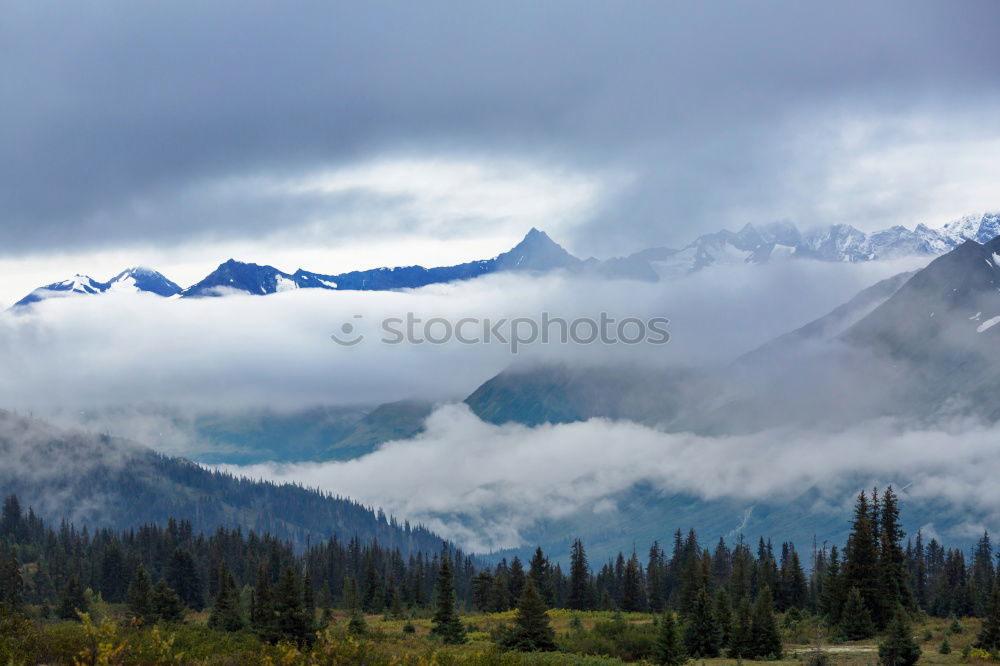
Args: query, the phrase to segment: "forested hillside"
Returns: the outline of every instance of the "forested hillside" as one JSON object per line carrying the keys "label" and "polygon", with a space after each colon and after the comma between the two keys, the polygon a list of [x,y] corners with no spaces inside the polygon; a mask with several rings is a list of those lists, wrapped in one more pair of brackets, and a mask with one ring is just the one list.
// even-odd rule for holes
{"label": "forested hillside", "polygon": [[136,444],[108,436],[59,430],[41,421],[0,411],[0,492],[16,495],[39,515],[54,521],[66,519],[81,527],[122,529],[148,523],[166,524],[169,518],[186,519],[194,533],[210,533],[220,526],[257,530],[302,547],[310,541],[323,541],[334,535],[345,541],[355,536],[366,542],[377,540],[386,547],[400,549],[403,553],[430,552],[440,548],[440,539],[424,528],[398,522],[382,513],[350,500],[299,487],[245,479],[206,469],[186,460],[164,456]]}

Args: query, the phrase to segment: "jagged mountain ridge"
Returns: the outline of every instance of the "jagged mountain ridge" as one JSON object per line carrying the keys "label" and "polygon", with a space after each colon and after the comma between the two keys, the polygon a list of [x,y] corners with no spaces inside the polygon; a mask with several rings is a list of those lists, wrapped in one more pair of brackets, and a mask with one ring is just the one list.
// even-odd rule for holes
{"label": "jagged mountain ridge", "polygon": [[44,286],[36,289],[16,303],[14,307],[23,307],[48,298],[65,296],[98,294],[110,292],[145,292],[164,297],[176,296],[182,292],[182,288],[155,270],[142,267],[133,267],[124,270],[106,282],[100,282],[88,276],[77,274],[72,278]]}
{"label": "jagged mountain ridge", "polygon": [[963,217],[934,230],[920,223],[912,230],[899,226],[867,234],[847,224],[803,232],[791,223],[777,223],[755,227],[749,224],[736,232],[726,230],[701,236],[681,249],[658,247],[606,260],[578,259],[541,231],[533,228],[516,247],[493,258],[440,267],[406,266],[327,274],[300,269],[291,274],[271,266],[229,260],[193,286],[183,289],[153,270],[131,268],[104,284],[84,275],[36,289],[14,306],[18,309],[49,297],[100,293],[123,290],[148,292],[167,297],[178,296],[188,298],[234,294],[267,295],[300,288],[339,290],[395,290],[470,279],[493,273],[513,271],[547,272],[561,270],[605,277],[654,281],[679,278],[715,265],[763,263],[780,258],[800,258],[840,262],[861,262],[909,256],[938,256],[970,240],[983,243],[1000,234],[1000,211]]}

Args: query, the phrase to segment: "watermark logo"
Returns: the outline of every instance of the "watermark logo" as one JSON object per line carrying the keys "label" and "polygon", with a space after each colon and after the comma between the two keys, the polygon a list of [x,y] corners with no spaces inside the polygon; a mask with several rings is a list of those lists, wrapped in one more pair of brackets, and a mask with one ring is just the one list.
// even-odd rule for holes
{"label": "watermark logo", "polygon": [[[528,346],[538,344],[616,345],[665,344],[670,341],[669,319],[661,317],[645,318],[636,317],[614,318],[604,311],[597,317],[560,318],[543,311],[539,317],[492,318],[465,317],[454,320],[442,317],[422,318],[409,311],[401,316],[383,318],[378,324],[381,344],[441,345],[451,343],[468,345],[483,344],[498,344],[507,346],[513,355]],[[353,347],[363,342],[367,337],[361,330],[362,315],[354,315],[351,321],[344,322],[330,337],[338,346]]]}

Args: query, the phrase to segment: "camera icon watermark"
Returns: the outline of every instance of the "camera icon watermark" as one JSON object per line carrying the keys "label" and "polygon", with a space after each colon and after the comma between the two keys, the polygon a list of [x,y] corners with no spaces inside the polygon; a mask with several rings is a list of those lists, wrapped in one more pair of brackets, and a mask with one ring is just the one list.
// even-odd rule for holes
{"label": "camera icon watermark", "polygon": [[[385,317],[378,324],[381,344],[441,345],[455,343],[467,345],[484,344],[498,344],[507,346],[511,354],[517,354],[525,347],[536,344],[576,344],[633,345],[646,344],[661,345],[670,342],[669,319],[661,317],[643,318],[631,316],[618,319],[603,311],[596,317],[561,318],[544,311],[537,317],[496,318],[463,317],[456,320],[443,317],[422,318],[410,311],[401,316]],[[351,321],[345,322],[330,337],[338,346],[353,347],[363,342],[367,337],[361,330],[362,315],[354,315]]]}

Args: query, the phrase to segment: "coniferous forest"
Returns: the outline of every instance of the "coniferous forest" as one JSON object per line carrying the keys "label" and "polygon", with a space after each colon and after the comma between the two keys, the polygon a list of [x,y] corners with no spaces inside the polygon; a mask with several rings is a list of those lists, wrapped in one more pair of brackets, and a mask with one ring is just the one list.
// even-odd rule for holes
{"label": "coniferous forest", "polygon": [[13,495],[5,500],[0,518],[0,660],[7,663],[269,663],[281,655],[291,663],[427,663],[613,663],[637,661],[676,665],[692,659],[828,659],[822,645],[876,646],[884,664],[913,664],[930,648],[937,657],[988,658],[1000,649],[1000,586],[990,538],[985,533],[971,554],[901,531],[898,496],[890,488],[859,493],[845,545],[810,545],[803,553],[792,543],[767,540],[703,543],[694,531],[675,531],[668,549],[656,541],[646,553],[620,553],[610,562],[590,563],[583,542],[575,540],[566,568],[537,549],[528,562],[515,558],[492,563],[444,544],[435,552],[408,554],[375,541],[333,538],[301,548],[270,535],[219,527],[213,534],[197,534],[184,519],[124,530],[78,530],[72,524],[48,525]]}

